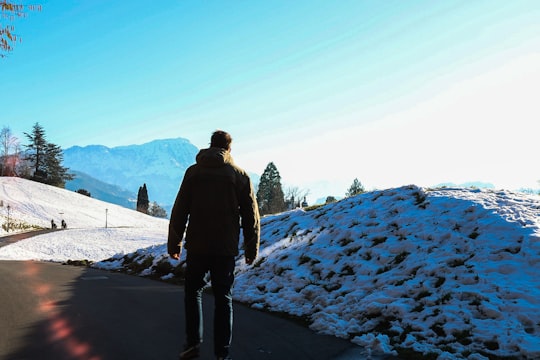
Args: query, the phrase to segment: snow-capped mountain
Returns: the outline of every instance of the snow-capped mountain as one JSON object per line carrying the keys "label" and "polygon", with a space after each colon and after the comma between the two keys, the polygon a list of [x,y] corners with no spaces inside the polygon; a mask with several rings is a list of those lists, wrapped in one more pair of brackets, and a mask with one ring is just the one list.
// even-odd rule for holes
{"label": "snow-capped mountain", "polygon": [[[76,146],[64,150],[64,165],[72,171],[81,172],[92,178],[104,183],[114,185],[136,196],[139,187],[146,183],[150,202],[155,201],[167,209],[173,203],[185,170],[194,163],[198,148],[186,139],[180,138],[157,140],[145,144],[114,147],[110,148],[102,145]],[[97,188],[85,189],[98,196],[103,196],[98,193],[99,189],[103,190],[100,185],[94,184]],[[68,181],[66,188],[71,189],[74,185]],[[97,197],[103,200],[111,200],[105,198]]]}

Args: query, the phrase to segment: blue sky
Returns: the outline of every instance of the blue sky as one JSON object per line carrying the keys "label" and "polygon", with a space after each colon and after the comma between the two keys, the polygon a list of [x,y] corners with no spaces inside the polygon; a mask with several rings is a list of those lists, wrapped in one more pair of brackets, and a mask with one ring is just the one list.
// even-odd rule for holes
{"label": "blue sky", "polygon": [[536,125],[540,112],[537,98],[540,88],[540,1],[225,1],[162,1],[152,6],[146,1],[41,1],[43,9],[13,23],[23,40],[6,59],[0,59],[0,125],[9,126],[24,145],[25,135],[37,121],[45,128],[49,141],[66,148],[75,145],[103,144],[110,147],[144,143],[155,139],[185,137],[200,149],[207,146],[211,132],[220,127],[234,135],[233,154],[237,164],[260,175],[271,160],[276,164],[285,185],[310,189],[313,196],[325,193],[341,197],[356,177],[369,189],[415,184],[424,187],[446,182],[483,181],[505,188],[538,187],[539,173]]}

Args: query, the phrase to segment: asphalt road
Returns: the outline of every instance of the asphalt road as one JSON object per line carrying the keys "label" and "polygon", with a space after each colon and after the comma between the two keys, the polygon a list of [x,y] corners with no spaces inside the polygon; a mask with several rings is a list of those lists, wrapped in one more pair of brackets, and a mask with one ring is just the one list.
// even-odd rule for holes
{"label": "asphalt road", "polygon": [[[0,261],[0,360],[46,359],[125,360],[177,359],[184,340],[183,287],[123,274],[87,268],[40,262]],[[347,341],[336,337],[319,335],[296,322],[277,316],[251,309],[241,304],[235,304],[235,318],[233,342],[231,356],[236,360],[273,359],[366,359],[363,350]],[[205,324],[206,328],[201,359],[213,359],[212,346],[212,316],[213,300],[210,294],[204,298]]]}

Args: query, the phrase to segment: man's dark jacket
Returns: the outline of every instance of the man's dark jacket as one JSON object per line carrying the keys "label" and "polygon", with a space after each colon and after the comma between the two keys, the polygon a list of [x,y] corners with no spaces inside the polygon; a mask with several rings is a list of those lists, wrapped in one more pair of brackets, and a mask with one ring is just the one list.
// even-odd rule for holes
{"label": "man's dark jacket", "polygon": [[238,256],[240,226],[243,231],[243,245],[246,258],[255,259],[258,253],[259,245],[260,222],[258,208],[251,181],[246,172],[235,165],[229,151],[220,148],[210,147],[199,152],[196,158],[196,163],[187,169],[171,213],[168,238],[168,254],[181,253],[183,235],[187,225],[185,240],[185,248],[193,254]]}

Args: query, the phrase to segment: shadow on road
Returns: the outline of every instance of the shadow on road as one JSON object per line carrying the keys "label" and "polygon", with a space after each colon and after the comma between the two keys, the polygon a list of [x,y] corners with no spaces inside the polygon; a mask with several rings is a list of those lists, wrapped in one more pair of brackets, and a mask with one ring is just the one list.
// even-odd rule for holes
{"label": "shadow on road", "polygon": [[24,262],[13,262],[13,266],[19,266],[30,296],[34,297],[33,306],[34,318],[22,330],[22,337],[13,340],[18,346],[1,358],[6,360],[35,359],[175,359],[181,344],[179,330],[181,288],[136,277],[84,268],[78,268],[56,264]]}
{"label": "shadow on road", "polygon": [[[16,296],[26,296],[30,307],[26,318],[19,321],[18,328],[11,332],[0,350],[0,358],[8,360],[33,359],[138,360],[161,359],[177,359],[184,340],[183,287],[134,276],[88,268],[68,266],[54,263],[22,262],[9,262],[10,275],[23,293]],[[235,318],[232,354],[234,360],[273,359],[364,359],[361,349],[347,341],[330,336],[319,335],[295,322],[235,304]],[[201,359],[213,359],[212,322],[213,300],[210,295],[205,295],[204,301],[205,331]]]}

